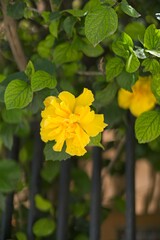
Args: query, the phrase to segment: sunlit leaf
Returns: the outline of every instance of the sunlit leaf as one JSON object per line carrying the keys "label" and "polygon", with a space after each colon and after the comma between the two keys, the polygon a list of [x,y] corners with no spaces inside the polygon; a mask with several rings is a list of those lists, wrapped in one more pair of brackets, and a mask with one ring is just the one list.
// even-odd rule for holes
{"label": "sunlit leaf", "polygon": [[85,22],[85,32],[86,36],[91,43],[95,46],[103,40],[108,37],[112,35],[117,30],[118,20],[117,15],[114,9],[110,7],[104,6],[98,6],[90,12],[88,14],[86,17]]}
{"label": "sunlit leaf", "polygon": [[136,138],[137,138],[139,143],[144,143],[149,142],[157,138],[160,134],[160,112],[158,111],[149,111],[141,114],[137,119],[135,124],[135,128]]}
{"label": "sunlit leaf", "polygon": [[33,233],[38,237],[45,237],[50,235],[54,232],[55,228],[55,222],[51,219],[46,218],[42,218],[38,220],[34,223],[33,228]]}
{"label": "sunlit leaf", "polygon": [[8,109],[19,108],[23,108],[27,106],[32,100],[33,96],[30,85],[26,82],[18,79],[16,80],[14,80],[9,83],[6,89],[4,99],[5,97],[5,102],[7,110]]}

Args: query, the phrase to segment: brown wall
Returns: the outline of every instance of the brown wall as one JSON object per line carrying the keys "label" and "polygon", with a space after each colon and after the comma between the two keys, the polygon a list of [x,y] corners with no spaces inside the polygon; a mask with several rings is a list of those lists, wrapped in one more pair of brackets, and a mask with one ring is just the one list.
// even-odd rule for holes
{"label": "brown wall", "polygon": [[[117,237],[118,230],[121,230],[125,228],[125,218],[124,214],[119,213],[115,212],[112,212],[103,223],[102,225],[101,232],[101,240],[118,240]],[[160,213],[158,214],[148,215],[137,216],[136,219],[137,225],[137,229],[141,230],[152,229],[159,229],[160,231]]]}

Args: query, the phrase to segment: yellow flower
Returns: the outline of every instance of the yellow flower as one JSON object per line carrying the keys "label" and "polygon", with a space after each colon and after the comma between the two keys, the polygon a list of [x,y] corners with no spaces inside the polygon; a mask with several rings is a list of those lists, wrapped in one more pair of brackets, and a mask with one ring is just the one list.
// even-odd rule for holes
{"label": "yellow flower", "polygon": [[40,130],[41,137],[44,142],[55,140],[56,144],[52,147],[54,151],[61,151],[63,147],[64,143],[66,143],[66,152],[71,155],[75,155],[79,156],[84,155],[86,152],[85,146],[90,142],[90,137],[93,137],[97,135],[108,125],[104,123],[104,118],[103,114],[96,114],[90,107],[93,101],[94,101],[94,97],[91,91],[85,88],[84,89],[83,93],[76,98],[70,93],[66,91],[61,92],[58,97],[50,96],[46,98],[44,102],[45,108],[41,114],[42,118],[41,125],[41,132]]}
{"label": "yellow flower", "polygon": [[119,90],[118,97],[118,103],[120,107],[125,109],[129,109],[133,115],[137,117],[142,113],[151,109],[155,106],[156,102],[156,100],[151,90],[151,78],[149,77],[139,77],[139,78],[136,82],[132,87],[132,92],[122,89]]}

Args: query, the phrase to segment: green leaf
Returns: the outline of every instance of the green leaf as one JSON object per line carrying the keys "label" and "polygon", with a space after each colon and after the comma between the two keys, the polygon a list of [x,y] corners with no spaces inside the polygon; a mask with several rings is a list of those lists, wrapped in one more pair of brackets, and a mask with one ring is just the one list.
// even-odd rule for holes
{"label": "green leaf", "polygon": [[132,87],[135,83],[137,79],[137,74],[133,73],[129,73],[124,71],[117,77],[117,82],[120,87],[126,90],[131,91],[132,91]]}
{"label": "green leaf", "polygon": [[129,22],[125,28],[125,32],[134,40],[138,40],[141,39],[139,40],[143,39],[145,30],[145,27],[143,23],[139,22],[135,21],[137,22]]}
{"label": "green leaf", "polygon": [[73,240],[88,240],[88,237],[86,235],[82,234],[78,234],[78,236],[75,236],[77,237]]}
{"label": "green leaf", "polygon": [[17,184],[20,177],[20,169],[18,164],[12,160],[8,159],[6,160],[1,160],[0,163],[0,192],[7,193],[16,189]]}
{"label": "green leaf", "polygon": [[65,31],[69,38],[71,38],[72,37],[75,24],[77,21],[77,19],[76,18],[72,16],[68,16],[64,21],[63,23],[63,27]]}
{"label": "green leaf", "polygon": [[38,53],[41,57],[50,59],[52,57],[52,53],[51,49],[53,46],[55,41],[55,37],[53,35],[49,34],[50,35],[47,35],[45,39],[39,42],[37,49]]}
{"label": "green leaf", "polygon": [[42,41],[40,42],[43,42],[43,46],[48,49],[51,49],[53,47],[55,39],[50,33],[49,35],[47,35],[45,39]]}
{"label": "green leaf", "polygon": [[29,79],[31,78],[35,71],[34,66],[32,62],[33,61],[29,61],[26,67],[25,72],[25,73]]}
{"label": "green leaf", "polygon": [[49,11],[43,11],[41,14],[42,17],[45,23],[49,23],[50,19],[51,12]]}
{"label": "green leaf", "polygon": [[100,0],[100,2],[104,4],[108,4],[112,6],[116,4],[117,1],[115,0]]}
{"label": "green leaf", "polygon": [[50,235],[54,232],[55,228],[55,222],[51,219],[46,218],[42,218],[40,219],[34,223],[33,228],[33,233],[38,237],[46,237]]}
{"label": "green leaf", "polygon": [[107,129],[111,129],[116,127],[115,126],[119,125],[123,120],[124,114],[123,116],[123,111],[118,105],[117,100],[115,97],[114,100],[108,105],[103,108],[104,118],[105,121],[108,125]]}
{"label": "green leaf", "polygon": [[160,105],[160,73],[156,75],[153,75],[153,77],[151,83],[151,87],[152,91],[158,102]]}
{"label": "green leaf", "polygon": [[88,14],[86,17],[85,22],[85,32],[86,36],[91,43],[95,46],[103,40],[108,37],[115,33],[116,29],[117,31],[118,22],[118,18],[116,13],[114,9],[110,7],[104,6],[99,6],[95,8],[90,12]]}
{"label": "green leaf", "polygon": [[84,7],[84,10],[88,12],[88,11],[92,11],[91,10],[96,8],[97,7],[101,6],[101,4],[99,0],[91,0],[87,2]]}
{"label": "green leaf", "polygon": [[36,208],[40,210],[40,211],[47,212],[51,210],[52,209],[52,205],[51,202],[46,199],[44,199],[41,195],[37,194],[35,196],[35,202]]}
{"label": "green leaf", "polygon": [[12,81],[18,79],[22,80],[26,82],[28,82],[28,78],[26,74],[23,72],[16,72],[12,74],[11,74],[6,77],[5,81],[2,82],[2,86],[8,87],[6,86]]}
{"label": "green leaf", "polygon": [[124,200],[125,199],[121,197],[123,196],[118,196],[112,201],[114,201],[113,206],[114,204],[114,209],[116,209],[116,211],[124,214],[125,213],[126,205],[126,201]]}
{"label": "green leaf", "polygon": [[0,204],[1,202],[0,207],[0,211],[5,211],[6,207],[6,199],[5,194],[0,193]]}
{"label": "green leaf", "polygon": [[41,70],[47,72],[51,75],[54,75],[55,73],[55,64],[47,59],[42,58],[38,57],[34,62],[35,69],[36,71]]}
{"label": "green leaf", "polygon": [[[48,14],[49,12],[49,21],[55,20],[53,21],[59,20],[61,16],[61,12],[60,11],[56,11],[50,12],[49,10]],[[47,16],[46,19],[48,22]],[[58,1],[61,2],[61,1],[62,0]],[[55,4],[55,1],[54,2]],[[43,13],[42,12],[42,14],[43,14]]]}
{"label": "green leaf", "polygon": [[89,146],[94,146],[101,147],[104,151],[104,148],[102,144],[101,143],[102,135],[100,132],[97,136],[93,137],[90,138]]}
{"label": "green leaf", "polygon": [[25,234],[22,232],[17,232],[16,235],[16,239],[19,240],[27,240],[27,238],[26,234]]}
{"label": "green leaf", "polygon": [[109,59],[106,65],[106,77],[107,81],[111,81],[111,80],[119,75],[122,71],[124,67],[124,62],[119,58],[118,57],[114,57],[114,58]]}
{"label": "green leaf", "polygon": [[54,49],[54,59],[55,63],[60,64],[66,63],[69,62],[77,61],[80,57],[80,56],[77,50],[75,49],[73,44],[68,42],[60,44]]}
{"label": "green leaf", "polygon": [[[70,78],[76,74],[79,69],[78,61],[77,63],[75,62],[72,63],[64,64],[63,66],[63,70],[66,77],[70,77]],[[61,80],[63,86],[67,86],[67,88],[61,88],[66,90],[69,91],[70,91],[74,93],[74,89],[73,84],[71,81],[65,81]]]}
{"label": "green leaf", "polygon": [[153,50],[144,50],[154,56],[159,57],[160,59],[160,48],[159,51]]}
{"label": "green leaf", "polygon": [[88,213],[88,208],[87,204],[82,203],[84,202],[79,203],[81,202],[76,202],[78,203],[72,204],[72,211],[75,217],[77,218],[82,217],[86,214]]}
{"label": "green leaf", "polygon": [[7,109],[22,108],[26,107],[32,100],[33,96],[30,85],[27,82],[17,79],[18,80],[14,80],[9,83],[6,89],[4,99],[5,97],[5,101],[6,107]]}
{"label": "green leaf", "polygon": [[49,88],[52,89],[56,87],[57,82],[55,78],[55,76],[48,74],[50,73],[48,73],[44,71],[40,70],[38,71],[37,71],[32,75],[31,80],[31,87],[33,92],[38,91],[39,91],[45,88]]}
{"label": "green leaf", "polygon": [[33,19],[34,17],[34,11],[30,8],[26,8],[25,7],[24,12],[23,14],[25,19]]}
{"label": "green leaf", "polygon": [[16,129],[14,125],[9,125],[11,124],[5,123],[4,122],[0,124],[0,138],[1,138],[4,145],[6,147],[11,150],[13,143],[13,136],[15,132]]}
{"label": "green leaf", "polygon": [[40,57],[44,58],[48,59],[46,58],[51,58],[51,49],[46,47],[45,45],[45,41],[44,40],[42,41],[38,44],[37,51]]}
{"label": "green leaf", "polygon": [[70,10],[65,10],[62,12],[66,12],[70,14],[75,17],[82,17],[86,15],[87,13],[87,11],[86,10],[74,9],[68,9]]}
{"label": "green leaf", "polygon": [[5,88],[6,90],[5,86],[1,86],[0,89],[0,102],[4,103],[2,102],[4,102],[4,98]]}
{"label": "green leaf", "polygon": [[150,50],[155,50],[160,51],[160,31],[158,28],[157,30],[154,24],[150,25],[146,30],[144,36],[144,44],[145,48],[149,49]]}
{"label": "green leaf", "polygon": [[79,197],[81,198],[85,194],[90,192],[91,182],[88,176],[84,170],[73,168],[71,172],[71,174],[74,184],[74,189],[73,189],[76,194],[81,196]]}
{"label": "green leaf", "polygon": [[0,83],[4,81],[6,77],[5,75],[1,74],[0,75]]}
{"label": "green leaf", "polygon": [[16,129],[16,135],[21,138],[28,137],[30,133],[30,129],[31,131],[30,126],[30,121],[27,120],[29,119],[24,118],[22,122],[19,123]]}
{"label": "green leaf", "polygon": [[144,67],[144,71],[143,69],[144,72],[148,71],[152,73],[152,74],[156,74],[160,73],[160,63],[155,59],[152,58],[148,58],[144,60],[141,65]]}
{"label": "green leaf", "polygon": [[140,62],[137,57],[135,53],[133,52],[135,51],[133,51],[127,60],[126,65],[126,71],[130,73],[137,71],[140,65]]}
{"label": "green leaf", "polygon": [[52,21],[49,26],[49,30],[53,37],[57,38],[58,34],[58,31],[59,21]]}
{"label": "green leaf", "polygon": [[8,110],[4,109],[2,111],[2,117],[5,122],[13,124],[20,123],[22,119],[22,111],[19,109],[12,109]]}
{"label": "green leaf", "polygon": [[12,3],[7,6],[7,15],[8,15],[13,18],[16,19],[21,19],[23,17],[24,11],[26,7],[26,3],[22,1],[17,1],[13,3]]}
{"label": "green leaf", "polygon": [[97,108],[100,108],[106,106],[112,102],[116,94],[118,89],[118,84],[117,86],[116,82],[112,82],[108,84],[107,87],[100,91],[97,91],[95,97],[95,101],[93,105]]}
{"label": "green leaf", "polygon": [[133,42],[130,36],[124,32],[113,42],[112,47],[112,49],[116,55],[120,56],[124,58],[128,58],[130,54],[130,50],[132,50],[133,46]]}
{"label": "green leaf", "polygon": [[42,175],[43,179],[50,183],[59,175],[60,171],[60,162],[58,161],[48,161],[50,160],[46,161],[44,166],[43,167],[41,173],[41,177]]}
{"label": "green leaf", "polygon": [[57,96],[58,94],[58,92],[56,88],[54,89],[50,89],[46,88],[44,89],[43,89],[37,92],[35,92],[33,100],[29,107],[29,108],[32,112],[33,114],[37,113],[37,112],[42,110],[44,108],[44,104],[43,103],[46,97],[51,96]]}
{"label": "green leaf", "polygon": [[77,38],[77,43],[75,43],[79,46],[77,46],[79,50],[81,50],[86,56],[91,57],[97,57],[101,55],[102,53],[103,55],[104,49],[99,45],[98,44],[95,48],[88,40],[89,39],[84,38],[80,39],[81,38]]}
{"label": "green leaf", "polygon": [[53,145],[56,143],[53,141],[49,141],[51,142],[46,143],[44,150],[45,159],[47,160],[58,161],[65,160],[71,157],[70,156],[70,155],[65,152],[64,147],[63,148],[61,152],[57,152],[53,150]]}
{"label": "green leaf", "polygon": [[160,112],[158,111],[149,111],[141,114],[137,119],[135,124],[135,128],[136,138],[137,138],[139,143],[146,143],[151,141],[157,138],[160,134]]}
{"label": "green leaf", "polygon": [[131,5],[130,6],[126,0],[122,0],[122,2],[120,4],[121,10],[128,15],[132,17],[133,17],[137,18],[141,16]]}

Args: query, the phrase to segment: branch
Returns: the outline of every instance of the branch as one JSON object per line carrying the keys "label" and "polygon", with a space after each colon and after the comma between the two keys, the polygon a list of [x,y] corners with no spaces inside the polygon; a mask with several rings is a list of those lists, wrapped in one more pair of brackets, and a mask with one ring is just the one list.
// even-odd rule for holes
{"label": "branch", "polygon": [[4,0],[0,0],[0,1],[2,8],[3,15],[5,28],[7,38],[10,45],[13,56],[18,67],[20,71],[23,71],[25,69],[27,62],[24,52],[22,48],[22,46],[17,33],[17,25],[15,21],[10,17],[7,14],[6,5],[6,1]]}
{"label": "branch", "polygon": [[102,72],[94,71],[78,71],[77,73],[78,75],[89,76],[103,76],[106,75]]}

